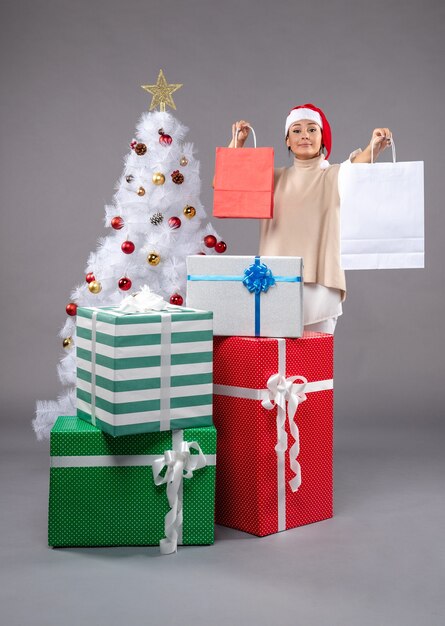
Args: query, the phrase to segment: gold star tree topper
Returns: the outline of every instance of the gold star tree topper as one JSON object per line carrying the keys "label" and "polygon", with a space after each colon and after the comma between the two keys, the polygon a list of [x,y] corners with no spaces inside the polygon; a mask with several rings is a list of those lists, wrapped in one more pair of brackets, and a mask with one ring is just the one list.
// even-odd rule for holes
{"label": "gold star tree topper", "polygon": [[141,88],[153,95],[149,111],[150,111],[159,106],[161,111],[166,111],[166,104],[176,111],[176,107],[172,97],[172,94],[183,86],[182,84],[168,84],[161,68],[158,76],[156,84],[150,85],[142,85]]}

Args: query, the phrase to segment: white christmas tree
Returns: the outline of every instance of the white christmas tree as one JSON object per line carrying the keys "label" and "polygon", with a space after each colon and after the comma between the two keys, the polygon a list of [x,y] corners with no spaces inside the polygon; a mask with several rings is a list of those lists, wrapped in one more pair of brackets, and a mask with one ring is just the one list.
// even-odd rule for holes
{"label": "white christmas tree", "polygon": [[188,129],[164,109],[166,104],[175,109],[172,95],[181,85],[167,83],[161,69],[156,84],[142,87],[153,95],[150,111],[159,105],[160,111],[143,113],[136,129],[136,137],[131,143],[122,175],[117,183],[113,203],[105,207],[105,225],[110,228],[110,234],[100,239],[96,250],[90,254],[85,271],[85,281],[72,291],[70,303],[66,307],[67,319],[59,334],[63,339],[64,354],[58,366],[58,377],[67,390],[55,401],[38,401],[33,425],[38,439],[47,437],[58,415],[74,415],[76,411],[75,383],[76,379],[76,306],[110,306],[119,304],[122,299],[145,285],[172,304],[182,305],[185,299],[186,275],[186,256],[192,254],[224,253],[227,247],[207,220],[206,212],[199,199],[200,187],[199,163],[194,157],[193,144],[184,142]]}

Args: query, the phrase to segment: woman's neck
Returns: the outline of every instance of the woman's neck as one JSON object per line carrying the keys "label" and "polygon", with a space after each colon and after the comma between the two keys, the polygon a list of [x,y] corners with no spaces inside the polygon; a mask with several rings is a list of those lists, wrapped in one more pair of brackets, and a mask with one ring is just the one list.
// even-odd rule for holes
{"label": "woman's neck", "polygon": [[299,159],[296,157],[294,157],[293,167],[300,168],[311,169],[316,168],[320,166],[320,162],[324,159],[323,155],[319,155],[309,159]]}

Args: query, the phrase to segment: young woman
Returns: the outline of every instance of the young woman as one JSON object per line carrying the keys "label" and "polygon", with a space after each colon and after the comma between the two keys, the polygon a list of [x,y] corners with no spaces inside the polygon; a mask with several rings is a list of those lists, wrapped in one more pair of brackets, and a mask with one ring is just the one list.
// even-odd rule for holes
{"label": "young woman", "polygon": [[[338,316],[342,314],[342,304],[346,295],[345,275],[340,263],[340,201],[337,182],[340,164],[330,165],[327,160],[331,151],[331,129],[323,111],[311,104],[303,104],[291,110],[285,121],[285,139],[289,152],[293,157],[293,164],[288,168],[275,169],[274,204],[274,218],[261,220],[259,255],[268,256],[302,256],[304,264],[304,325],[306,330],[334,333]],[[374,161],[391,142],[391,131],[387,128],[375,128],[369,144],[364,150],[356,150],[349,157],[353,163],[371,163],[371,149]],[[243,146],[249,134],[249,123],[243,119],[232,125],[233,136],[236,140],[236,147]],[[235,147],[235,141],[232,137],[229,147]]]}

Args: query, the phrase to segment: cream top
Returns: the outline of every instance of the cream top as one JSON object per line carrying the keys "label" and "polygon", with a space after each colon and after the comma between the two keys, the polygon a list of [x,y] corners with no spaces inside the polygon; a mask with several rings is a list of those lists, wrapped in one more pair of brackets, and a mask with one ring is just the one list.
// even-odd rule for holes
{"label": "cream top", "polygon": [[345,300],[346,290],[345,276],[340,264],[340,201],[337,182],[339,165],[329,165],[324,168],[320,166],[323,156],[308,160],[294,159],[293,165],[288,168],[275,169],[274,215],[272,219],[261,220],[260,241],[259,254],[267,256],[302,256],[304,264],[304,282],[321,284],[326,287],[341,290],[341,300]]}
{"label": "cream top", "polygon": [[324,321],[328,319],[342,315],[342,306],[341,297],[343,292],[340,290],[326,287],[320,284],[312,283],[305,283],[303,287],[303,322],[304,326]]}

